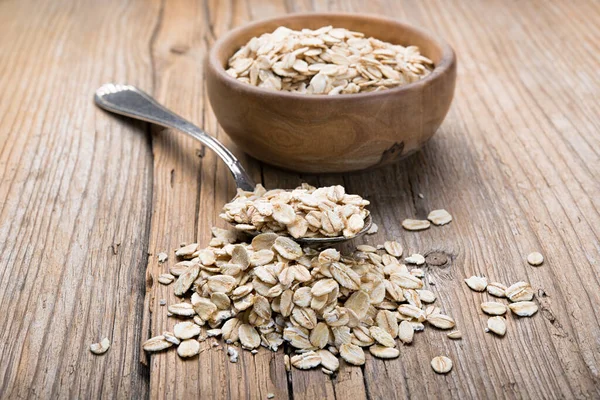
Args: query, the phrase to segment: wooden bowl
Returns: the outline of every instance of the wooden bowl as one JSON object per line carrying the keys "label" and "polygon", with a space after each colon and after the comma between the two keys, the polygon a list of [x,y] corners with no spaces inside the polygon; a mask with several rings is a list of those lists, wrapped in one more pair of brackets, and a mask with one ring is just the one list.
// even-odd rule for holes
{"label": "wooden bowl", "polygon": [[[421,30],[391,19],[367,15],[331,13],[312,14],[289,15],[253,23],[230,31],[215,43],[208,56],[206,66],[208,94],[212,107],[221,126],[240,148],[257,159],[290,170],[313,173],[356,171],[392,163],[416,151],[436,132],[446,115],[453,97],[456,74],[456,60],[452,48],[444,42]],[[224,68],[230,56],[253,37],[273,31],[280,26],[298,30],[304,28],[314,29],[328,25],[350,29],[395,44],[419,46],[422,54],[434,61],[435,68],[432,73],[420,81],[380,92],[331,96],[299,94],[264,89],[240,82],[226,74]]]}

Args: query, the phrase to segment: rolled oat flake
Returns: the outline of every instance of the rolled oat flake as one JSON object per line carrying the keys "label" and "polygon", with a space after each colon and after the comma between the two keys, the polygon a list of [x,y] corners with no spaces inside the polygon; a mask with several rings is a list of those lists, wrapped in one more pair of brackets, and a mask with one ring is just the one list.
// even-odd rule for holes
{"label": "rolled oat flake", "polygon": [[448,338],[455,340],[461,339],[462,338],[462,334],[460,331],[456,330],[455,331],[449,332],[447,335]]}
{"label": "rolled oat flake", "polygon": [[428,220],[432,222],[434,225],[438,225],[438,226],[447,224],[452,221],[452,217],[446,210],[442,209],[437,209],[439,210],[434,210],[430,212],[428,216]]}
{"label": "rolled oat flake", "polygon": [[485,290],[488,284],[487,281],[488,280],[484,277],[472,276],[469,278],[465,279],[465,282],[472,290],[480,292]]}
{"label": "rolled oat flake", "polygon": [[528,317],[534,315],[538,311],[538,307],[536,303],[531,301],[523,301],[519,302],[513,303],[508,306],[513,313],[521,317]]}
{"label": "rolled oat flake", "polygon": [[408,264],[421,265],[423,265],[425,262],[425,258],[421,254],[415,253],[408,257],[406,257],[404,261]]}
{"label": "rolled oat flake", "polygon": [[200,350],[200,344],[197,340],[193,339],[188,339],[182,341],[178,347],[177,352],[180,357],[185,358],[192,357],[198,354]]}
{"label": "rolled oat flake", "polygon": [[449,358],[445,356],[438,356],[434,358],[433,358],[431,362],[431,366],[434,371],[439,374],[444,374],[449,373],[453,366],[452,360]]}
{"label": "rolled oat flake", "polygon": [[542,254],[538,252],[531,252],[527,257],[527,261],[530,265],[535,266],[539,266],[543,264],[544,260],[544,258]]}
{"label": "rolled oat flake", "polygon": [[110,347],[110,341],[108,338],[104,338],[101,342],[90,345],[90,351],[95,354],[98,355],[104,354]]}
{"label": "rolled oat flake", "polygon": [[404,229],[411,231],[416,231],[428,229],[430,226],[430,222],[431,221],[427,220],[406,219],[402,221],[402,225]]}
{"label": "rolled oat flake", "polygon": [[488,332],[492,332],[497,335],[500,336],[504,336],[506,332],[506,319],[500,316],[496,316],[488,319],[487,328]]}

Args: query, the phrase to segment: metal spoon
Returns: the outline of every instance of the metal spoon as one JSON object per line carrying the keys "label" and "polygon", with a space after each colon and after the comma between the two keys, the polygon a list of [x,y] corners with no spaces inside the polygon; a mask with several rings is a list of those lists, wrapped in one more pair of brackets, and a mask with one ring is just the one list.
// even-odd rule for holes
{"label": "metal spoon", "polygon": [[[147,94],[134,86],[108,83],[102,86],[96,91],[94,99],[96,104],[105,110],[132,118],[179,130],[198,140],[216,153],[225,163],[231,172],[237,187],[246,191],[253,191],[256,185],[236,157],[224,145],[201,129],[163,106]],[[309,245],[316,245],[320,246],[329,244],[340,243],[364,235],[372,225],[370,214],[365,220],[364,228],[354,237],[348,238],[342,236],[317,238],[307,238],[295,239],[299,243]],[[260,232],[251,233],[255,235]]]}

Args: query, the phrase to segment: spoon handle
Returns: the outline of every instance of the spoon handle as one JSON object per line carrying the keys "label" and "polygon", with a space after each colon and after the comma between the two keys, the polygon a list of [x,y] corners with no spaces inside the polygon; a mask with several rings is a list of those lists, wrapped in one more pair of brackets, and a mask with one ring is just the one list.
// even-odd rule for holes
{"label": "spoon handle", "polygon": [[195,138],[214,151],[225,163],[231,172],[238,188],[253,192],[255,185],[254,181],[248,174],[239,161],[224,145],[201,129],[163,106],[147,94],[134,86],[117,84],[105,84],[98,89],[95,94],[95,103],[100,107],[108,111],[136,119],[179,130]]}

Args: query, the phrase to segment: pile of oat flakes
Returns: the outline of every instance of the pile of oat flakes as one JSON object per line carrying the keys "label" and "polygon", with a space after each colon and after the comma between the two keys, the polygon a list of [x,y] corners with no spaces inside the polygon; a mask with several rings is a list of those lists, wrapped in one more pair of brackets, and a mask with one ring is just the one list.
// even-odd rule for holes
{"label": "pile of oat flakes", "polygon": [[[182,359],[200,354],[200,343],[210,337],[220,337],[228,345],[227,352],[232,362],[238,361],[238,346],[254,353],[260,345],[276,352],[285,342],[291,352],[285,356],[286,368],[310,369],[320,367],[325,374],[334,374],[339,368],[339,357],[349,364],[362,365],[366,362],[365,351],[378,358],[391,359],[400,355],[397,339],[404,345],[412,343],[415,332],[423,331],[428,326],[448,331],[447,338],[455,340],[463,338],[453,318],[436,305],[436,296],[428,287],[434,282],[424,279],[426,273],[418,267],[426,263],[423,255],[415,253],[403,258],[405,251],[397,241],[388,241],[379,246],[358,245],[353,253],[344,255],[334,248],[321,249],[303,248],[291,238],[277,233],[292,234],[286,224],[263,221],[263,226],[253,221],[256,230],[278,226],[278,232],[261,232],[249,242],[242,230],[211,229],[213,236],[207,248],[194,243],[183,246],[174,253],[181,260],[169,267],[169,273],[160,274],[158,281],[165,285],[173,284],[173,291],[182,301],[167,306],[169,316],[181,319],[170,332],[151,338],[143,344],[144,351],[155,352],[175,346]],[[509,300],[509,305],[488,301],[481,303],[481,310],[489,316],[486,330],[500,336],[506,334],[506,320],[504,316],[509,310],[518,317],[530,317],[538,311],[533,290],[528,283],[518,282],[508,287],[498,282],[489,283],[485,277],[472,276],[464,281],[473,290]],[[256,204],[291,192],[275,191],[265,197],[266,191],[260,187],[256,192],[242,192],[224,208],[223,218],[243,224],[248,221],[234,219],[245,215],[251,220],[257,209],[267,206]],[[316,189],[303,184],[287,201],[297,215],[315,210],[304,210],[302,196],[310,195],[344,204],[345,191],[340,187]],[[404,220],[403,225],[406,230],[427,229],[430,221],[437,226],[452,222],[452,216],[446,210],[433,210],[426,220]],[[444,355],[431,359],[431,368],[440,375],[452,370],[452,360]],[[540,254],[528,256],[528,262],[537,266],[543,262]],[[97,343],[92,351],[100,353],[109,347]]]}
{"label": "pile of oat flakes", "polygon": [[[338,355],[351,365],[362,365],[365,361],[365,348],[377,358],[397,358],[400,353],[395,339],[407,344],[412,342],[414,332],[421,331],[428,325],[448,331],[456,326],[453,318],[443,313],[439,307],[432,305],[436,300],[435,294],[426,288],[423,269],[409,268],[401,260],[404,248],[395,241],[385,242],[381,249],[361,244],[352,255],[344,255],[332,248],[319,251],[302,247],[290,238],[271,233],[258,234],[250,243],[241,242],[237,232],[213,228],[213,238],[206,249],[194,244],[177,249],[176,255],[186,260],[172,266],[169,274],[160,275],[159,281],[166,284],[175,281],[173,294],[190,300],[168,306],[169,314],[190,319],[176,324],[173,331],[150,339],[143,346],[146,351],[160,351],[176,344],[179,356],[192,357],[200,351],[199,341],[209,336],[220,336],[230,345],[239,343],[243,349],[254,350],[261,345],[275,351],[286,341],[297,352],[285,362],[299,369],[321,367],[326,374],[333,374],[339,367]],[[403,260],[408,263],[421,263],[422,255],[413,255]],[[455,332],[449,337],[458,339],[461,333]],[[232,358],[237,357],[237,350],[230,351]]]}

